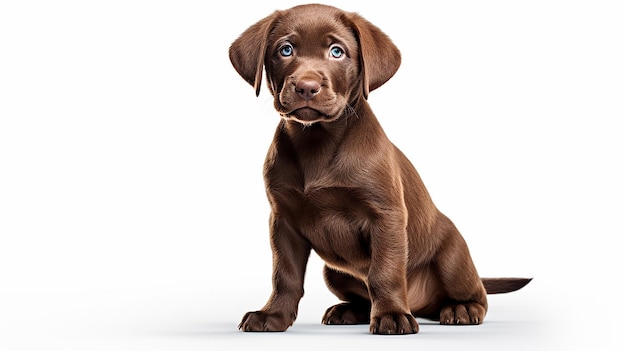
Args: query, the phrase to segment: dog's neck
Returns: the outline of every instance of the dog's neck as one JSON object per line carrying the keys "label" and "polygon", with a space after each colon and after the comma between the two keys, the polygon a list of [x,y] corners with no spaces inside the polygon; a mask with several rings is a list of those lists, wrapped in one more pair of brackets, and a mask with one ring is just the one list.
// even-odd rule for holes
{"label": "dog's neck", "polygon": [[283,120],[280,127],[289,139],[297,153],[303,153],[312,156],[316,155],[320,156],[324,154],[334,153],[344,139],[346,134],[351,130],[356,123],[368,123],[369,119],[374,118],[370,108],[366,100],[361,99],[352,105],[347,106],[342,116],[331,122],[318,122],[311,125],[305,125],[293,120]]}
{"label": "dog's neck", "polygon": [[[354,145],[348,146],[343,144],[348,142],[362,144],[368,143],[362,138],[368,138],[378,133],[384,134],[367,102],[363,98],[361,102],[350,107],[348,112],[336,121],[315,124],[310,126],[305,126],[297,122],[289,120],[283,120],[278,128],[274,145],[279,146],[284,162],[291,163],[297,168],[302,179],[302,185],[305,192],[319,188],[323,188],[332,184],[340,184],[341,176],[333,175],[333,171],[337,171],[336,159],[342,153],[342,149],[352,149]],[[362,167],[360,160],[343,157],[340,168],[342,172],[349,172],[354,167]],[[273,155],[268,159],[273,163]]]}
{"label": "dog's neck", "polygon": [[337,120],[330,122],[318,122],[311,125],[304,125],[296,121],[290,120],[283,121],[282,130],[292,143],[294,150],[299,154],[303,154],[311,156],[325,154],[337,148],[343,139],[345,134],[349,128],[348,125],[352,116],[343,116]]}

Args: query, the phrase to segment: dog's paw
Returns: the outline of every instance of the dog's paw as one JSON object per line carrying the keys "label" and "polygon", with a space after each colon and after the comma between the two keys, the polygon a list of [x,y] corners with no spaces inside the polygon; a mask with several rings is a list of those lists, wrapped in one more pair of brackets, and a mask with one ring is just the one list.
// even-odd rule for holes
{"label": "dog's paw", "polygon": [[288,318],[286,315],[277,313],[269,313],[261,311],[247,312],[238,326],[240,330],[247,332],[278,332],[285,331],[293,322],[295,318]]}
{"label": "dog's paw", "polygon": [[440,313],[440,324],[451,325],[472,325],[481,324],[486,313],[485,308],[480,304],[473,302],[463,303],[453,305],[449,305],[443,308]]}
{"label": "dog's paw", "polygon": [[322,319],[322,324],[333,325],[346,325],[365,324],[369,324],[370,320],[370,306],[368,305],[349,303],[340,303],[327,309]]}
{"label": "dog's paw", "polygon": [[370,332],[374,334],[389,335],[413,334],[418,333],[419,328],[416,319],[411,314],[397,313],[386,313],[372,318],[370,325]]}

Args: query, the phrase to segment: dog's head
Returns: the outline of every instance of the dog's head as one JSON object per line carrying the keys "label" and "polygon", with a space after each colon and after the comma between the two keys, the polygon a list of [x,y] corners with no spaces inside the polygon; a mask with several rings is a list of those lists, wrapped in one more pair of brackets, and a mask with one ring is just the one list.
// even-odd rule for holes
{"label": "dog's head", "polygon": [[311,4],[298,6],[284,11],[277,11],[248,28],[230,47],[229,53],[232,64],[240,75],[254,87],[258,96],[265,65],[268,86],[274,98],[274,106],[283,118],[297,121],[307,125],[317,122],[326,122],[338,119],[350,105],[362,98],[367,98],[369,92],[379,87],[394,75],[400,64],[400,52],[388,37],[378,28],[357,14],[346,12],[327,5]]}

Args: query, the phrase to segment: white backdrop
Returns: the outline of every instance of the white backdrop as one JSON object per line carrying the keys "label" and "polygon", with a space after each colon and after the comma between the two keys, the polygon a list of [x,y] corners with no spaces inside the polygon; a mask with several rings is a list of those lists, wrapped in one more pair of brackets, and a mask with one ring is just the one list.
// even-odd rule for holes
{"label": "white backdrop", "polygon": [[244,312],[261,307],[269,294],[271,265],[267,229],[268,210],[260,170],[278,118],[265,85],[259,98],[228,62],[227,47],[246,27],[277,9],[288,8],[300,2],[128,1],[8,1],[0,3],[0,348],[4,350],[33,349],[202,349],[219,347],[297,347],[305,342],[332,349],[332,344],[349,343],[364,348],[403,345],[499,349],[605,345],[605,349],[624,347],[617,334],[624,311],[620,298],[624,261],[624,167],[626,100],[626,10],[620,1],[486,1],[390,2],[336,1],[327,3],[360,13],[388,34],[402,51],[404,62],[394,78],[370,95],[369,101],[390,138],[415,164],[439,208],[457,224],[467,241],[481,275],[535,277],[529,286],[513,294],[494,297],[484,326],[452,329],[424,323],[418,336],[382,339],[366,334],[366,327],[336,328],[317,326],[325,309],[336,300],[323,286],[320,260],[312,254],[299,318],[289,332],[267,336],[239,333],[236,327]]}

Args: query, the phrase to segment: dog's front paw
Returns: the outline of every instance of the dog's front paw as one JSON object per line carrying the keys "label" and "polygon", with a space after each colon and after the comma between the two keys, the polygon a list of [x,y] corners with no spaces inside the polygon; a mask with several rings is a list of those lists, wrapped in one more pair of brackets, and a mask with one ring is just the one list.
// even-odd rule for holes
{"label": "dog's front paw", "polygon": [[399,313],[386,313],[372,318],[370,325],[370,332],[374,334],[390,335],[411,334],[417,333],[419,329],[417,322],[413,316],[409,314]]}
{"label": "dog's front paw", "polygon": [[332,325],[344,325],[367,324],[370,322],[370,306],[368,305],[351,303],[340,303],[327,309],[323,317],[322,322],[323,324]]}
{"label": "dog's front paw", "polygon": [[278,332],[285,331],[293,322],[295,318],[287,317],[287,315],[279,313],[269,313],[262,311],[247,312],[242,319],[241,323],[239,325],[239,329],[246,332]]}
{"label": "dog's front paw", "polygon": [[453,324],[460,325],[481,324],[486,313],[485,307],[475,302],[470,302],[468,303],[462,303],[454,305],[449,305],[443,308],[440,313],[440,324],[450,325]]}

